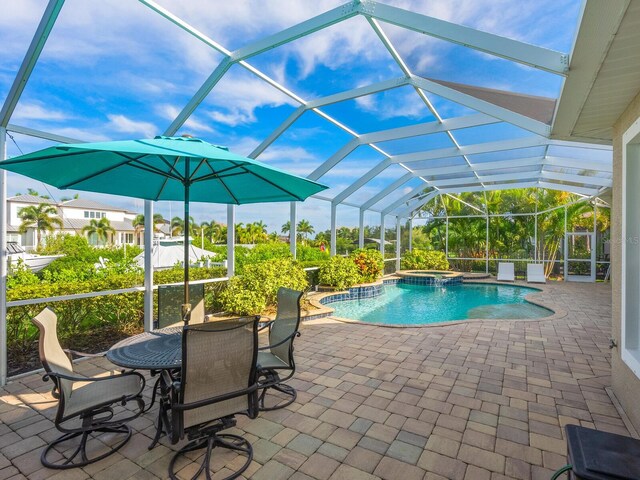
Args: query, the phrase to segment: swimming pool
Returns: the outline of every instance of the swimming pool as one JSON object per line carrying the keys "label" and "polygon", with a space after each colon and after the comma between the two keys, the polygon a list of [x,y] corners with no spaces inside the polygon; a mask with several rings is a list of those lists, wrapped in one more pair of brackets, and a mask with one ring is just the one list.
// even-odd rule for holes
{"label": "swimming pool", "polygon": [[516,286],[489,284],[464,284],[439,287],[398,283],[384,286],[384,292],[377,297],[333,302],[330,306],[335,309],[333,316],[373,323],[399,325],[419,325],[474,318],[493,319],[506,319],[539,318],[554,314],[551,310],[527,302],[523,297],[537,291],[537,289]]}

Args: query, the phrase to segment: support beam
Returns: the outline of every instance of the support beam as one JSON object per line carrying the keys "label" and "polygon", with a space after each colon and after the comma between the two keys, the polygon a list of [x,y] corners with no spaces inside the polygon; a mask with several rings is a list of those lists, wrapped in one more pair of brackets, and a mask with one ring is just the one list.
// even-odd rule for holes
{"label": "support beam", "polygon": [[383,257],[384,260],[385,256],[385,213],[383,212],[381,213],[380,224],[380,251]]}
{"label": "support beam", "polygon": [[590,170],[602,172],[612,173],[613,168],[612,159],[605,161],[580,159],[576,158],[553,156],[546,156],[544,164],[548,165],[566,168],[571,168],[583,170]]}
{"label": "support beam", "polygon": [[336,226],[337,214],[337,205],[332,203],[331,205],[330,220],[330,255],[335,256],[337,252],[336,244],[337,240]]}
{"label": "support beam", "polygon": [[364,15],[427,35],[526,65],[563,76],[567,73],[569,64],[569,56],[563,53],[536,46],[431,17],[377,2],[367,2],[362,9]]}
{"label": "support beam", "polygon": [[360,249],[364,248],[364,218],[365,210],[362,208],[360,208],[359,213],[359,230],[358,241],[358,245]]}
{"label": "support beam", "polygon": [[575,193],[587,196],[594,196],[600,193],[600,189],[593,189],[582,187],[577,187],[577,186],[561,184],[550,181],[541,181],[537,183],[539,187],[542,188],[553,190],[570,192],[571,193]]}
{"label": "support beam", "polygon": [[266,37],[235,51],[231,55],[231,59],[235,62],[246,59],[308,35],[352,17],[359,13],[359,3],[353,2],[335,8],[310,19]]}
{"label": "support beam", "polygon": [[536,134],[545,137],[549,137],[551,127],[547,124],[513,111],[444,85],[418,76],[413,75],[411,78],[414,86],[475,110],[481,112],[517,126]]}
{"label": "support beam", "polygon": [[415,177],[415,175],[411,173],[408,173],[403,176],[389,185],[377,194],[362,204],[361,208],[365,209],[365,210],[369,208],[380,201],[406,183]]}
{"label": "support beam", "polygon": [[176,133],[184,124],[229,69],[232,65],[228,57],[225,57],[218,66],[189,101],[187,104],[174,120],[169,127],[165,130],[164,134],[168,136],[176,135]]}
{"label": "support beam", "polygon": [[296,202],[290,202],[290,227],[289,232],[290,250],[294,260],[297,258],[297,214],[296,210],[297,204]]}
{"label": "support beam", "polygon": [[410,252],[412,252],[413,248],[412,241],[413,243],[413,217],[410,217],[408,221],[409,226],[408,241],[408,247]]}
{"label": "support beam", "polygon": [[353,138],[342,147],[328,159],[320,165],[312,172],[307,177],[308,179],[316,181],[317,180],[324,175],[342,160],[357,148],[360,144],[358,138]]}
{"label": "support beam", "polygon": [[397,214],[401,216],[409,216],[415,211],[419,209],[433,199],[440,192],[430,192],[429,194],[408,205],[404,209],[398,210]]}
{"label": "support beam", "polygon": [[64,0],[50,0],[44,12],[28,49],[0,112],[0,127],[6,127],[9,123],[11,117],[43,49],[60,12],[64,4]]}
{"label": "support beam", "polygon": [[337,103],[389,90],[409,84],[410,81],[408,77],[399,77],[363,86],[350,90],[344,91],[320,98],[307,102],[307,108],[310,109]]}
{"label": "support beam", "polygon": [[72,143],[85,143],[84,141],[69,137],[59,135],[52,133],[46,132],[31,128],[16,125],[10,123],[7,127],[7,131],[20,134],[43,139],[48,140],[59,143],[71,144]]}
{"label": "support beam", "polygon": [[[8,368],[7,355],[7,299],[6,295],[7,273],[7,231],[6,227],[8,223],[7,194],[7,170],[0,170],[0,387],[6,384]],[[0,161],[6,160],[6,129],[0,126]]]}
{"label": "support beam", "polygon": [[401,127],[378,131],[360,135],[360,140],[362,144],[382,142],[393,140],[444,132],[498,123],[501,121],[489,115],[481,114],[471,115],[446,119],[441,122],[437,121],[427,122]]}
{"label": "support beam", "polygon": [[155,231],[153,202],[145,199],[144,204],[144,296],[144,330],[148,332],[153,330],[153,313],[154,309],[153,280],[153,267],[152,256],[154,229]]}
{"label": "support beam", "polygon": [[465,155],[470,155],[512,150],[535,147],[544,146],[549,142],[542,137],[527,137],[529,138],[516,139],[482,143],[463,146],[459,148],[455,147],[449,147],[445,148],[405,154],[393,156],[390,159],[392,163],[409,163],[413,162],[458,157]]}
{"label": "support beam", "polygon": [[300,106],[286,119],[259,145],[249,154],[249,158],[257,158],[261,153],[281,136],[306,110],[304,106]]}
{"label": "support beam", "polygon": [[405,203],[422,193],[434,193],[432,192],[424,192],[425,189],[430,187],[426,185],[419,185],[413,189],[409,192],[393,202],[382,210],[382,213],[388,214],[404,203]]}
{"label": "support beam", "polygon": [[331,204],[337,204],[341,203],[352,194],[374,178],[392,164],[391,160],[385,159],[379,163],[340,193],[334,197]]}
{"label": "support beam", "polygon": [[607,178],[594,176],[567,174],[543,170],[541,173],[540,178],[544,179],[562,181],[576,183],[584,185],[591,185],[603,187],[612,187],[612,178]]}
{"label": "support beam", "polygon": [[227,277],[230,278],[235,275],[235,209],[235,205],[229,204],[227,207]]}
{"label": "support beam", "polygon": [[401,244],[401,218],[399,215],[396,219],[396,256],[395,269],[396,271],[400,270],[400,266]]}

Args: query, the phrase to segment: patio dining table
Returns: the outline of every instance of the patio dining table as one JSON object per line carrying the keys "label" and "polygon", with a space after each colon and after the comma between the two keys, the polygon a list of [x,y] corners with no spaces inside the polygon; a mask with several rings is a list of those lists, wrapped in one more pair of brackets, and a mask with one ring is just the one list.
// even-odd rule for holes
{"label": "patio dining table", "polygon": [[169,327],[139,334],[125,339],[112,346],[106,354],[107,359],[116,365],[129,369],[157,371],[180,369],[182,358],[182,326]]}

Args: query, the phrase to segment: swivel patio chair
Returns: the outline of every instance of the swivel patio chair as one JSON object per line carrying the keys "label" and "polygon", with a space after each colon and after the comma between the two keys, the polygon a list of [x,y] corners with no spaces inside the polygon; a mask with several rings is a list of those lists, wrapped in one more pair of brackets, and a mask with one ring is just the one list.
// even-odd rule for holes
{"label": "swivel patio chair", "polygon": [[[163,328],[171,326],[183,326],[182,307],[184,300],[184,285],[162,285],[158,287],[158,313],[157,328]],[[204,288],[204,284],[189,284],[189,290],[190,302],[192,306],[189,321],[190,324],[201,323],[205,322]]]}
{"label": "swivel patio chair", "polygon": [[218,433],[236,425],[235,414],[243,414],[255,419],[258,415],[257,400],[258,390],[256,368],[258,338],[257,331],[257,318],[248,319],[230,320],[185,326],[182,339],[182,371],[180,380],[173,379],[169,371],[162,371],[161,421],[166,429],[172,444],[176,444],[186,436],[191,441],[175,454],[169,465],[169,478],[176,479],[175,465],[179,457],[187,453],[206,447],[202,462],[192,479],[196,479],[204,472],[206,478],[211,479],[210,466],[212,450],[217,447],[229,449],[247,457],[246,461],[236,472],[225,478],[230,479],[236,478],[246,470],[253,458],[252,445],[245,439],[236,435]]}
{"label": "swivel patio chair", "polygon": [[[299,328],[301,315],[300,304],[303,292],[282,287],[278,290],[277,299],[277,309],[276,318],[260,329],[269,328],[269,345],[259,348],[258,359],[258,374],[262,391],[259,398],[260,410],[267,411],[283,408],[294,402],[297,396],[296,390],[285,382],[293,377],[295,373],[294,349],[293,344],[295,337],[300,336]],[[284,396],[277,394],[273,395],[280,400],[272,405],[265,405],[265,399],[269,390],[278,392]],[[284,378],[280,376],[281,372],[287,374]]]}
{"label": "swivel patio chair", "polygon": [[[42,364],[46,372],[43,379],[52,381],[54,385],[53,396],[59,400],[58,407],[54,422],[57,429],[63,434],[47,446],[41,454],[41,462],[46,467],[54,469],[65,469],[84,466],[102,459],[114,453],[123,446],[131,437],[131,428],[125,423],[138,417],[144,410],[144,402],[141,395],[145,385],[145,378],[137,372],[127,372],[101,377],[84,377],[74,373],[70,355],[79,352],[66,351],[61,348],[57,336],[57,317],[52,310],[46,308],[32,320],[39,330],[39,353]],[[103,433],[121,437],[115,444],[109,446],[107,451],[90,458],[87,449],[88,440],[96,440],[98,435]],[[74,448],[71,454],[52,463],[48,458],[53,448],[60,451],[65,447],[61,444],[81,436],[79,444],[68,444]],[[138,405],[131,411],[118,412],[114,409],[115,403],[124,406],[131,400]],[[101,441],[90,442],[102,449]]]}

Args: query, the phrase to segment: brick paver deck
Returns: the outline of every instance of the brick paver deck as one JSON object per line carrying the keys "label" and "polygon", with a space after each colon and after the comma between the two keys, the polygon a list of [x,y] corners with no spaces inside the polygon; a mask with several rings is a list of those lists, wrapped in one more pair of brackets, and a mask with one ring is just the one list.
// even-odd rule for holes
{"label": "brick paver deck", "polygon": [[[400,329],[343,323],[325,319],[304,324],[302,337],[295,342],[298,372],[292,384],[299,390],[298,400],[287,409],[264,413],[255,421],[239,417],[238,426],[254,446],[254,461],[245,476],[256,480],[303,479],[333,480],[398,479],[548,479],[554,469],[564,465],[566,453],[562,427],[568,422],[629,435],[604,388],[609,385],[610,286],[599,284],[551,284],[534,297],[560,312],[553,319],[538,321],[475,321],[441,327]],[[146,450],[154,431],[155,410],[133,422],[135,432],[130,442],[118,453],[89,467],[60,473],[43,468],[38,460],[43,445],[58,435],[51,421],[56,405],[49,394],[50,385],[35,374],[13,382],[0,391],[0,478],[141,479],[167,478],[167,467],[176,447],[164,442],[151,451]],[[222,476],[239,463],[234,454],[214,452],[214,466]],[[79,372],[93,375],[110,368],[106,359],[78,363]],[[195,464],[184,460],[182,474],[193,472]]]}

